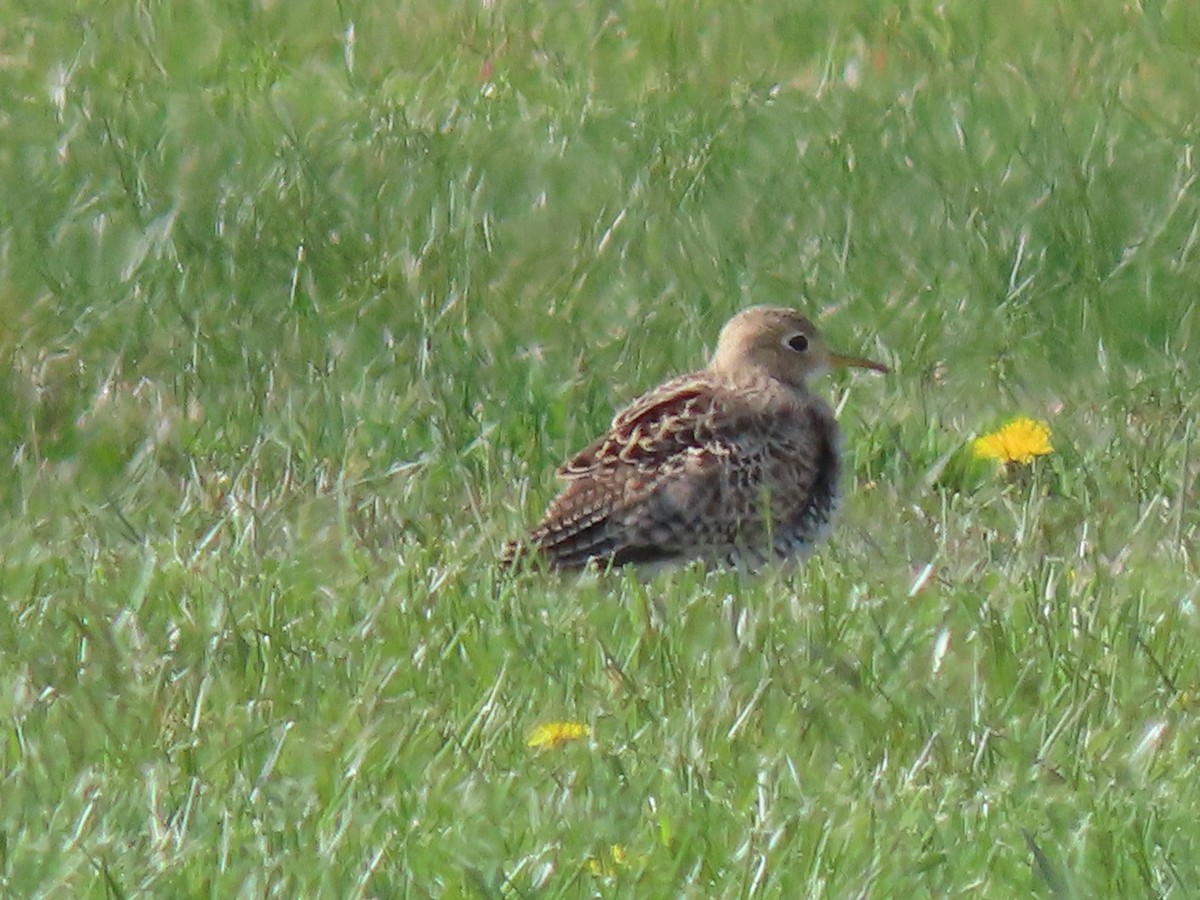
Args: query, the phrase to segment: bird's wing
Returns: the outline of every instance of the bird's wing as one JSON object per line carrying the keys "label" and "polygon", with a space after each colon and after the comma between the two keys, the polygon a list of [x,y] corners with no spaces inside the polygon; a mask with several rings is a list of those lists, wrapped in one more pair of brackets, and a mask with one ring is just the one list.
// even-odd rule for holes
{"label": "bird's wing", "polygon": [[719,532],[723,519],[729,533],[711,535],[717,541],[732,540],[739,516],[728,505],[732,482],[739,477],[753,481],[755,460],[747,458],[746,446],[737,439],[751,413],[734,405],[719,383],[698,374],[676,379],[647,394],[617,415],[609,432],[561,466],[558,474],[569,483],[551,504],[542,523],[530,533],[531,540],[556,568],[577,568],[596,558],[619,564],[669,561],[685,555],[686,545],[695,539],[697,522],[715,522]]}
{"label": "bird's wing", "polygon": [[704,442],[729,419],[724,393],[719,385],[699,372],[669,381],[637,399],[616,415],[608,431],[559,467],[556,474],[567,481],[594,475],[607,468],[630,466],[655,469],[681,450]]}

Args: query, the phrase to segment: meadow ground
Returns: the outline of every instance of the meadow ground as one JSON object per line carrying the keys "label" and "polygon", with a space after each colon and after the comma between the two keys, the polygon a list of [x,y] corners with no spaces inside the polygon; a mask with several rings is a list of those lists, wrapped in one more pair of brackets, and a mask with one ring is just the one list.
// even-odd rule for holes
{"label": "meadow ground", "polygon": [[[86,3],[74,13],[0,0],[0,448],[11,471],[0,488],[0,890],[10,897],[257,896],[1194,896],[1200,889],[1200,625],[1198,575],[1200,5],[1189,0],[974,3],[528,3]],[[623,575],[582,581],[497,573],[493,556],[553,495],[552,467],[641,389],[702,361],[729,313],[754,302],[798,305],[818,318],[833,345],[893,363],[893,376],[828,378],[846,432],[850,495],[833,541],[800,571],[753,578],[689,570],[641,584]],[[1055,452],[1009,471],[971,458],[971,440],[1017,415],[1048,421]],[[540,749],[527,746],[534,727],[555,721],[586,725],[586,736]]]}

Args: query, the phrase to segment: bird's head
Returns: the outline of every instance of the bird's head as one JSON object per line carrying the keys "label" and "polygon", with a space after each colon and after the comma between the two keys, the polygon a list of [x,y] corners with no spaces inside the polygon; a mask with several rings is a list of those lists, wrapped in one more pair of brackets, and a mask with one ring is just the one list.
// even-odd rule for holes
{"label": "bird's head", "polygon": [[761,306],[755,306],[742,311],[729,320],[722,330],[710,369],[737,380],[751,374],[764,374],[798,388],[805,388],[809,379],[833,368],[858,367],[886,373],[890,370],[882,364],[858,357],[847,356],[830,351],[816,327],[806,318],[792,309]]}

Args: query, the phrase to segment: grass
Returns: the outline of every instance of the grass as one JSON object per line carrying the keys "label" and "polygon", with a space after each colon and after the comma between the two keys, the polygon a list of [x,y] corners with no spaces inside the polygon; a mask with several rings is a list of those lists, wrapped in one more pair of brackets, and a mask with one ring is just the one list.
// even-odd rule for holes
{"label": "grass", "polygon": [[[12,469],[0,490],[0,885],[9,896],[1079,896],[1192,896],[1200,887],[1197,428],[1200,16],[1186,0],[1124,4],[759,4],[735,13],[721,3],[331,5],[91,3],[71,17],[7,2],[0,32],[0,442]],[[830,380],[846,431],[850,499],[833,541],[800,571],[749,578],[689,570],[642,583],[625,576],[579,582],[497,573],[493,556],[551,497],[553,464],[602,428],[618,402],[702,360],[726,316],[755,301],[809,309],[837,347],[894,362],[895,375]],[[970,460],[970,440],[1019,414],[1049,421],[1056,453],[1010,474]],[[539,752],[525,746],[533,727],[553,720],[587,724],[588,737]]]}

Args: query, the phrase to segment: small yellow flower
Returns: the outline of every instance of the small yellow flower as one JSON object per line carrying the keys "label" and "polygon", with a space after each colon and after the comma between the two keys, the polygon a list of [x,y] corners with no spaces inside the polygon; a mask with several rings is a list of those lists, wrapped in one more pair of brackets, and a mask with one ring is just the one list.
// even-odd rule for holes
{"label": "small yellow flower", "polygon": [[584,724],[572,722],[550,722],[535,727],[530,734],[527,741],[527,747],[538,749],[556,749],[570,742],[587,737],[590,733],[590,728]]}
{"label": "small yellow flower", "polygon": [[979,438],[973,442],[973,451],[976,458],[997,460],[1006,463],[1014,462],[1028,464],[1037,456],[1048,454],[1054,451],[1050,443],[1050,429],[1047,423],[1023,417],[1009,422],[997,431]]}
{"label": "small yellow flower", "polygon": [[[630,864],[627,850],[622,844],[612,844],[608,849],[607,859],[602,855],[598,858],[594,856],[589,858],[587,862],[588,870],[593,876],[602,877],[610,877],[616,874],[618,870]],[[646,855],[641,855],[638,862],[644,862]]]}

